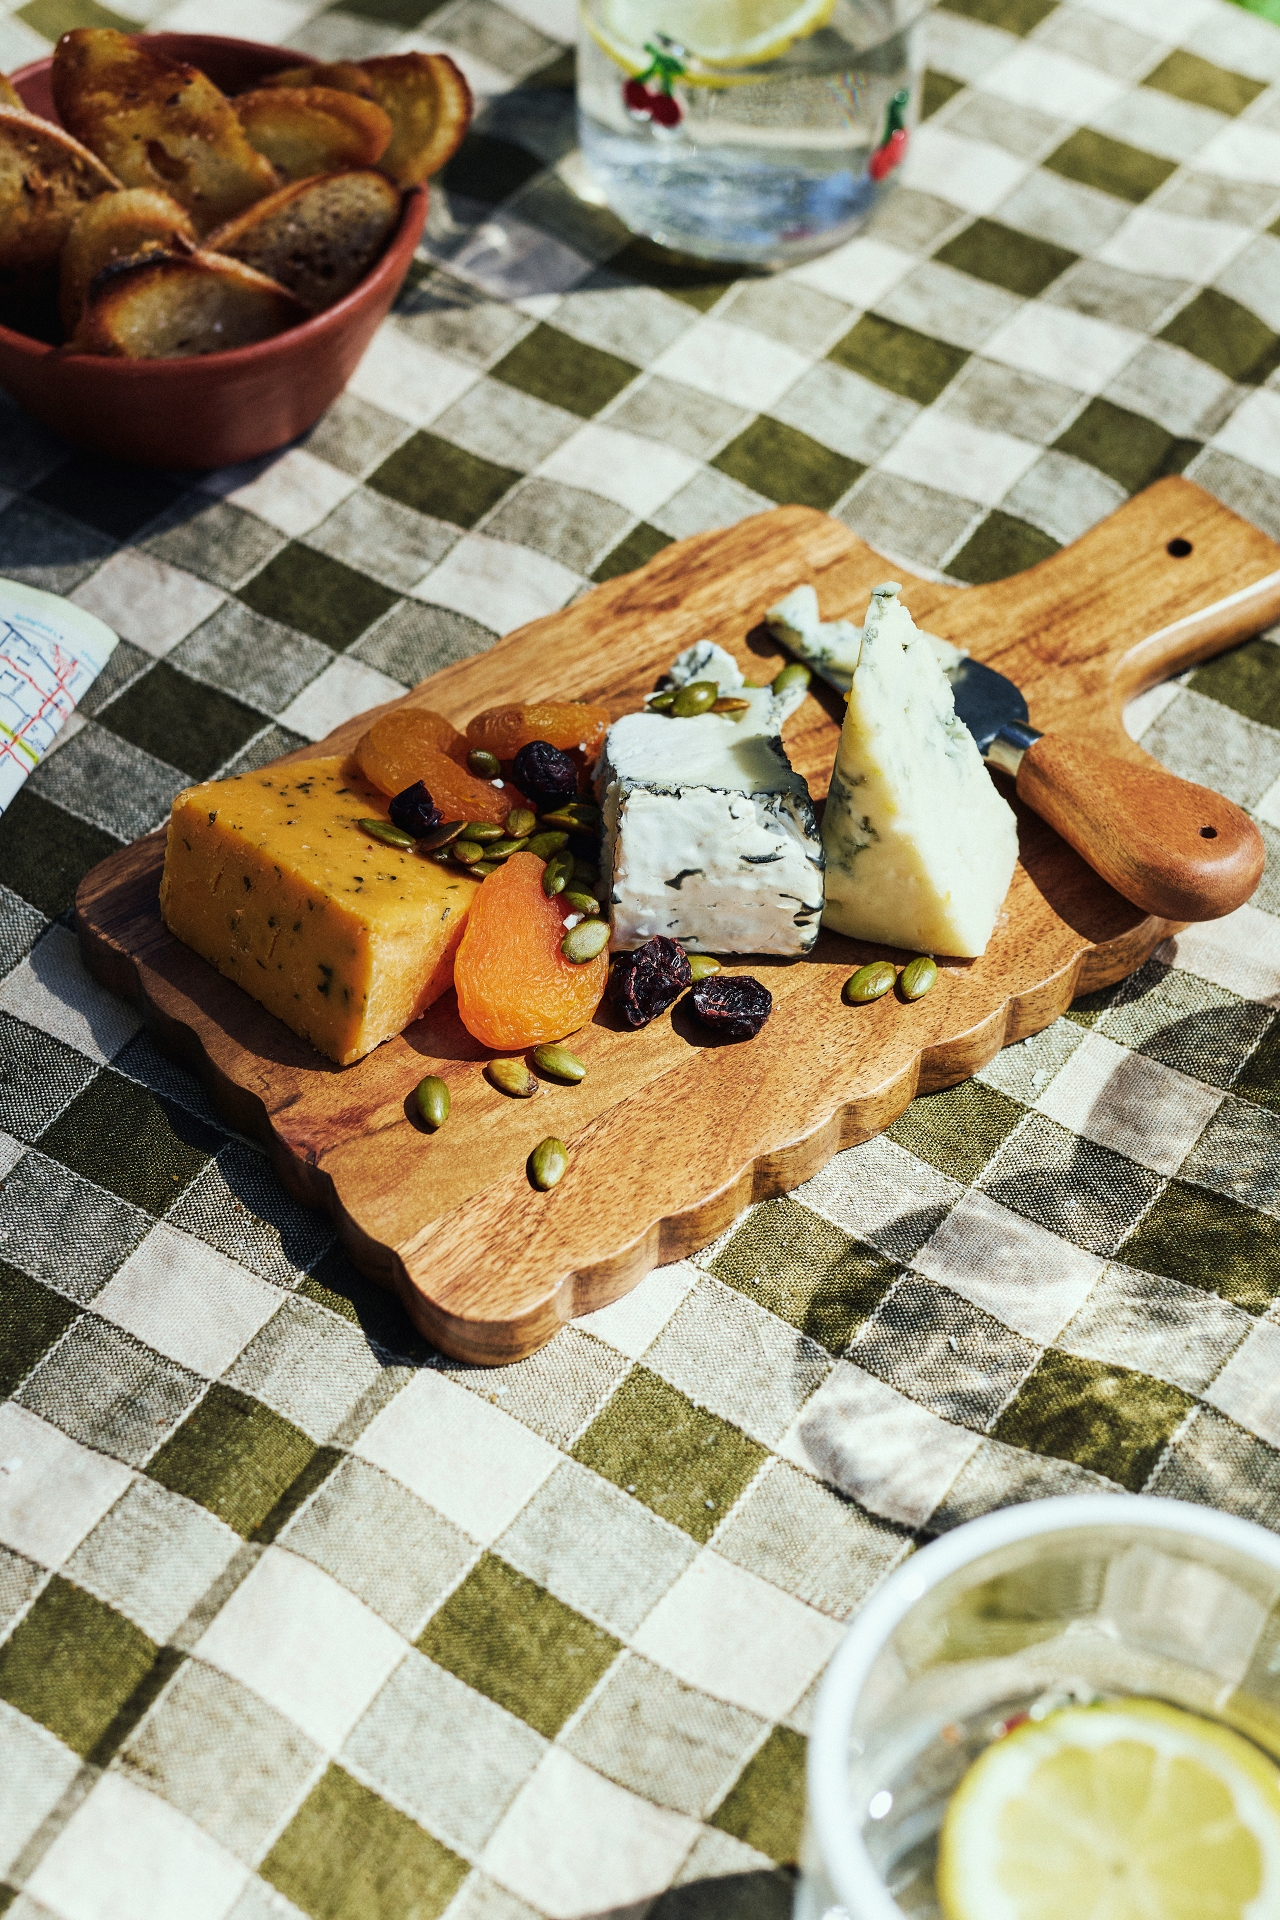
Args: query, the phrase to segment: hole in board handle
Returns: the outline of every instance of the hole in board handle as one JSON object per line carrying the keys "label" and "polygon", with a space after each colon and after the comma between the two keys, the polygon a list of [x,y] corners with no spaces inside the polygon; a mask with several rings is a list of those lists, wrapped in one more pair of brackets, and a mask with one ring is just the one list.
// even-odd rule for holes
{"label": "hole in board handle", "polygon": [[1176,537],[1167,543],[1166,551],[1171,557],[1178,558],[1188,557],[1193,550],[1192,543],[1182,537]]}
{"label": "hole in board handle", "polygon": [[1205,826],[1200,829],[1200,837],[1207,839],[1212,839],[1218,837],[1217,833],[1217,829],[1212,826]]}

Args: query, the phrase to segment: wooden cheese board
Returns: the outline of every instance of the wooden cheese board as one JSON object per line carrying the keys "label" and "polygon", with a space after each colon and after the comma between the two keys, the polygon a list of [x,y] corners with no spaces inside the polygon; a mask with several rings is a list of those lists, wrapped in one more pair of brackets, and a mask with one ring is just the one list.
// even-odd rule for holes
{"label": "wooden cheese board", "polygon": [[[481,1075],[488,1053],[462,1028],[451,991],[409,1030],[345,1070],[327,1061],[167,932],[157,911],[164,836],[156,832],[103,861],[80,885],[76,915],[86,964],[103,983],[139,1007],[154,1038],[198,1073],[228,1121],[264,1144],[286,1189],[301,1202],[328,1209],[358,1266],[399,1294],[416,1326],[450,1355],[492,1365],[532,1353],[565,1321],[618,1298],[656,1264],[688,1255],[718,1236],[746,1205],[807,1180],[835,1153],[886,1128],[916,1093],[955,1083],[1059,1015],[1076,995],[1118,981],[1143,963],[1175,926],[1127,903],[1034,815],[1020,808],[1021,859],[995,935],[980,961],[943,961],[934,991],[911,1006],[890,995],[868,1007],[845,1008],[839,991],[853,968],[886,952],[826,933],[806,960],[730,962],[764,980],[776,1009],[755,1041],[717,1045],[679,1007],[638,1033],[623,1030],[606,1003],[572,1043],[589,1068],[581,1086],[544,1085],[533,1101],[507,1099]],[[895,577],[917,622],[1004,671],[1026,693],[1032,722],[1147,763],[1123,730],[1121,710],[1139,691],[1280,619],[1280,547],[1185,480],[1165,479],[1057,555],[1012,579],[968,589],[913,578],[834,520],[807,508],[782,508],[669,547],[649,564],[436,675],[404,697],[462,724],[485,705],[532,698],[581,699],[632,712],[680,648],[706,637],[729,649],[756,681],[784,662],[760,617],[790,587],[812,580],[825,618],[862,618],[871,585]],[[840,696],[816,684],[784,736],[816,799],[825,794],[842,712]],[[568,1142],[569,1172],[551,1193],[535,1191],[525,1170],[530,1149],[550,1132]],[[416,1119],[412,1091],[428,1071],[445,1077],[453,1100],[447,1127],[430,1136]],[[297,758],[350,747],[372,717],[361,714]]]}

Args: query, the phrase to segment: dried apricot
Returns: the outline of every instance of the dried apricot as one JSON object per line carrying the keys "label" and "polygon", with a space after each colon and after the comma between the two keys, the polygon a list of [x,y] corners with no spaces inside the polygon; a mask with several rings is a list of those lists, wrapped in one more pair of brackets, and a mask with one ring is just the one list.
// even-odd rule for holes
{"label": "dried apricot", "polygon": [[508,1051],[562,1039],[587,1024],[603,995],[608,977],[608,952],[577,965],[560,953],[566,914],[542,889],[543,862],[534,855],[517,852],[485,879],[474,899],[453,966],[460,1018],[471,1034],[487,1046]]}
{"label": "dried apricot", "polygon": [[424,764],[423,778],[446,819],[458,819],[502,825],[511,809],[527,807],[526,797],[511,782],[495,783],[475,776],[436,750]]}
{"label": "dried apricot", "polygon": [[386,748],[374,737],[385,722],[400,717],[389,714],[373,725],[355,748],[355,759],[367,779],[393,797],[412,785],[422,783],[443,820],[461,820],[502,825],[511,809],[526,806],[525,797],[507,781],[500,785],[475,777],[439,747],[418,736],[410,752],[401,753],[394,737]]}
{"label": "dried apricot", "polygon": [[465,768],[468,741],[443,715],[423,708],[401,706],[375,720],[356,745],[355,754],[364,776],[388,796],[394,796],[425,777],[419,760],[424,749],[432,747]]}
{"label": "dried apricot", "polygon": [[604,707],[578,702],[539,702],[493,706],[474,716],[467,726],[467,745],[488,751],[508,763],[521,748],[535,741],[543,741],[562,750],[581,750],[586,767],[593,765],[602,747],[610,716]]}

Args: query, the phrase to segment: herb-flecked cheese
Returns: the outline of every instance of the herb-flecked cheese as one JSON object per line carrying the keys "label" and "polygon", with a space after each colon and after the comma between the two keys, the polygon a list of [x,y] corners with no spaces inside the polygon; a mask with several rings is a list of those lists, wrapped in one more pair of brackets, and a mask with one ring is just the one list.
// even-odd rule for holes
{"label": "herb-flecked cheese", "polygon": [[171,812],[160,906],[168,929],[339,1065],[352,1063],[410,1024],[452,984],[453,958],[478,884],[462,873],[372,839],[356,825],[362,817],[386,818],[386,798],[362,779],[346,757],[324,757],[203,783],[179,793]]}
{"label": "herb-flecked cheese", "polygon": [[932,648],[897,599],[896,585],[874,589],[853,678],[822,826],[826,865],[825,925],[851,937],[937,955],[972,957],[984,953],[1006,895],[1017,858],[1017,821],[988,774],[972,735],[955,714],[953,693]]}

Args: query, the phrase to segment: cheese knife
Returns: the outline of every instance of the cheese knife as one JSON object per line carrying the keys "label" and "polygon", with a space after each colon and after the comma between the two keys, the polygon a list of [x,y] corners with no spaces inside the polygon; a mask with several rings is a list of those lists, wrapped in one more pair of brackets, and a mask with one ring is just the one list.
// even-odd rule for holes
{"label": "cheese knife", "polygon": [[[1176,776],[1152,760],[1146,765],[1031,726],[1025,697],[1009,678],[932,634],[926,634],[952,686],[957,714],[969,729],[987,765],[1012,778],[1019,798],[1059,833],[1119,894],[1149,913],[1178,923],[1219,918],[1245,903],[1257,887],[1265,864],[1265,847],[1256,825],[1239,807],[1214,791]],[[801,587],[764,616],[773,635],[839,691],[848,693],[861,647],[862,629],[846,621],[820,622],[813,587]]]}
{"label": "cheese knife", "polygon": [[957,714],[971,732],[987,764],[1013,779],[1018,797],[1049,824],[1120,894],[1149,913],[1180,922],[1219,918],[1243,904],[1255,890],[1265,865],[1265,847],[1256,825],[1238,806],[1212,790],[1178,777],[1153,761],[1147,766],[1030,726],[1026,701],[1012,680],[968,655],[949,673]]}

